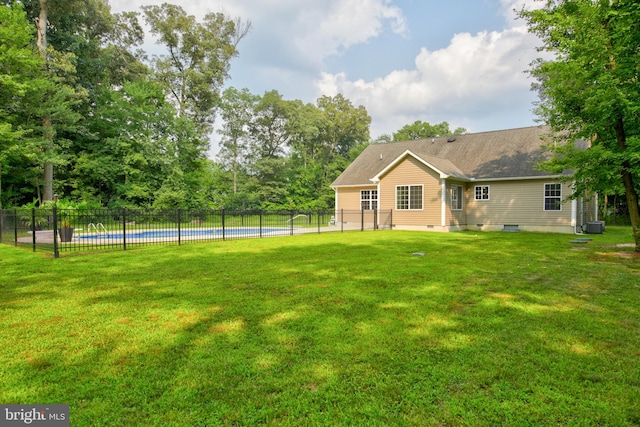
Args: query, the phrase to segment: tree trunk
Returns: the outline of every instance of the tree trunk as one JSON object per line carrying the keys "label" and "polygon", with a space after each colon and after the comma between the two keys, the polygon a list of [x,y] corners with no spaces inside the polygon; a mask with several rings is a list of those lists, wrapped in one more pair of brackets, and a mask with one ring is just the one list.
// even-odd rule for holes
{"label": "tree trunk", "polygon": [[46,58],[47,40],[47,34],[48,12],[49,0],[39,0],[39,4],[40,8],[39,15],[37,23],[37,46],[39,51],[42,56]]}
{"label": "tree trunk", "polygon": [[[43,194],[42,201],[53,200],[53,165],[48,156],[53,149],[53,136],[54,134],[50,115],[46,115],[43,119],[43,134],[45,141],[44,147],[45,157],[43,171]],[[47,34],[48,12],[49,0],[39,0],[40,10],[37,25],[37,46],[40,53],[44,60],[45,68],[47,65]]]}
{"label": "tree trunk", "polygon": [[[640,220],[640,207],[638,197],[631,172],[631,166],[628,160],[622,162],[622,170],[621,174],[625,190],[630,218],[631,222],[633,235],[636,246],[635,247],[636,252],[640,252],[640,232],[639,228]],[[619,147],[623,152],[627,150],[626,135],[622,119],[620,119],[615,127],[617,140]]]}

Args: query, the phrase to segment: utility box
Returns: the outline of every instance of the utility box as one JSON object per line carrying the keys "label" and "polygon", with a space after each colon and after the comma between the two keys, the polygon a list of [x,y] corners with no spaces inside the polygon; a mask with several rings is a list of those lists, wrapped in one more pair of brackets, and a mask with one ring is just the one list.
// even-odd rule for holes
{"label": "utility box", "polygon": [[588,222],[586,225],[586,232],[589,234],[602,234],[604,231],[605,226],[603,221],[595,221],[593,222]]}

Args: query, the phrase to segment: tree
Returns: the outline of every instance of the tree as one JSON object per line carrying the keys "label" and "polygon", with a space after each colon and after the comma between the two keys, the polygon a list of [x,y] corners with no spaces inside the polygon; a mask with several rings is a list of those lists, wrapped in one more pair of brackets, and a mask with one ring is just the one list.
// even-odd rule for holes
{"label": "tree", "polygon": [[[14,79],[29,79],[26,92],[11,103],[13,126],[19,126],[24,136],[20,139],[21,151],[21,159],[14,158],[14,162],[19,162],[22,170],[29,171],[21,174],[29,184],[36,191],[38,201],[51,200],[53,195],[53,165],[66,163],[64,148],[69,141],[61,134],[74,128],[80,117],[72,108],[84,97],[84,91],[74,88],[75,69],[73,55],[57,51],[47,44],[47,34],[50,8],[56,8],[57,2],[46,0],[41,1],[9,2],[4,1],[9,7],[3,5],[3,10],[24,6],[25,11],[31,11],[36,22],[37,38],[35,44],[40,57],[38,73],[32,67],[28,70],[24,68],[12,71],[23,75],[15,74]],[[35,168],[40,170],[40,178],[27,178]],[[33,190],[29,197],[34,197]]]}
{"label": "tree", "polygon": [[468,132],[463,128],[458,128],[453,131],[451,131],[447,122],[443,122],[438,124],[432,125],[427,122],[423,122],[419,120],[411,124],[404,125],[399,131],[393,133],[393,141],[400,141],[422,139],[434,137],[462,134]]}
{"label": "tree", "polygon": [[292,132],[290,121],[295,105],[290,101],[284,100],[278,91],[273,90],[265,93],[259,100],[254,108],[253,115],[253,119],[250,124],[249,129],[252,142],[250,149],[254,161],[277,158],[283,155],[292,137]]}
{"label": "tree", "polygon": [[259,97],[250,93],[247,88],[240,90],[230,87],[223,92],[220,105],[221,115],[223,122],[222,127],[218,132],[221,136],[221,149],[218,155],[223,164],[227,165],[231,168],[233,176],[233,195],[237,194],[238,188],[238,176],[241,165],[246,161],[246,157],[249,147],[249,137],[250,125],[253,119],[255,107]]}
{"label": "tree", "polygon": [[320,132],[324,118],[323,112],[315,105],[310,103],[304,104],[300,101],[294,101],[293,108],[290,120],[291,122],[292,137],[289,144],[292,149],[292,157],[299,157],[302,163],[302,168],[306,168],[324,160],[322,157],[324,154],[324,142],[319,138]]}
{"label": "tree", "polygon": [[222,13],[210,13],[205,16],[203,22],[199,23],[194,16],[188,15],[180,6],[165,3],[160,6],[146,6],[142,7],[147,22],[151,28],[152,33],[156,35],[168,50],[168,54],[156,57],[154,63],[157,76],[174,101],[179,116],[191,118],[201,129],[204,134],[208,133],[214,120],[220,89],[228,75],[231,59],[238,54],[237,44],[248,32],[251,23],[243,23],[239,20],[232,20]]}
{"label": "tree", "polygon": [[334,97],[324,96],[318,99],[316,104],[304,104],[300,101],[294,101],[289,104],[288,123],[287,127],[289,138],[287,144],[291,148],[288,175],[286,179],[286,203],[290,206],[303,209],[321,209],[331,207],[334,203],[335,197],[329,185],[347,166],[349,153],[355,146],[368,143],[370,117],[363,106],[354,107],[352,103],[341,94]]}
{"label": "tree", "polygon": [[253,116],[249,124],[249,137],[247,173],[250,177],[247,181],[247,190],[259,195],[263,207],[270,209],[276,208],[285,198],[287,160],[286,153],[293,135],[291,120],[296,107],[296,102],[285,100],[275,89],[265,93],[255,104],[253,108]]}
{"label": "tree", "polygon": [[[42,201],[51,200],[53,195],[54,166],[66,163],[62,149],[69,142],[62,133],[73,128],[80,117],[72,110],[86,95],[84,90],[75,87],[75,66],[76,57],[71,53],[60,50],[49,44],[49,32],[55,32],[70,11],[81,9],[85,3],[97,3],[101,0],[0,0],[6,5],[22,4],[29,17],[36,25],[36,46],[43,61],[42,68],[49,82],[33,86],[32,95],[24,99],[29,103],[29,113],[26,117],[29,121],[32,139],[39,139],[35,157],[42,171],[42,177],[36,184],[38,199]],[[40,120],[40,124],[35,124],[35,119]]]}
{"label": "tree", "polygon": [[324,117],[319,137],[326,145],[328,160],[331,161],[335,154],[346,156],[350,149],[354,146],[365,141],[369,141],[369,127],[371,119],[364,106],[354,107],[350,100],[346,99],[341,93],[333,97],[323,96],[317,100],[317,106],[322,112]]}
{"label": "tree", "polygon": [[34,32],[27,20],[21,4],[15,4],[9,7],[0,7],[0,210],[3,206],[2,175],[9,165],[9,158],[25,155],[21,151],[25,134],[28,130],[24,129],[23,124],[19,118],[19,111],[23,109],[23,99],[29,95],[30,88],[34,86],[34,79],[42,79],[41,66],[41,58],[34,50],[32,44]]}
{"label": "tree", "polygon": [[88,144],[83,152],[79,153],[72,174],[74,186],[73,193],[76,197],[115,207],[135,206],[176,207],[202,207],[206,196],[200,194],[200,184],[207,169],[206,154],[207,141],[203,141],[190,120],[178,117],[172,104],[166,101],[162,86],[156,82],[143,80],[125,83],[123,87],[115,90],[105,88],[106,93],[98,98],[99,103],[94,110],[98,118],[90,122],[89,133],[99,139],[100,143]]}
{"label": "tree", "polygon": [[[553,143],[548,146],[554,158],[542,166],[552,171],[573,170],[572,178],[576,184],[573,198],[590,192],[615,188],[615,181],[623,183],[628,204],[636,251],[640,252],[640,207],[638,201],[640,176],[640,85],[638,81],[640,66],[640,3],[634,0],[548,0],[541,9],[528,11],[523,9],[519,15],[528,22],[529,31],[537,35],[543,43],[540,49],[553,55],[551,60],[539,59],[532,64],[531,74],[538,80],[533,87],[541,95],[536,112],[555,132]],[[585,140],[591,147],[581,151],[575,147],[575,140]]]}

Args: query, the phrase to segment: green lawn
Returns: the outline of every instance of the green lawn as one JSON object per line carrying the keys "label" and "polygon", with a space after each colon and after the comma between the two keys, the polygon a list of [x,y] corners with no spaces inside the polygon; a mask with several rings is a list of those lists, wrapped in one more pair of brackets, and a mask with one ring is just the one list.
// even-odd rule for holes
{"label": "green lawn", "polygon": [[69,403],[72,426],[175,425],[278,425],[301,426],[330,425],[487,425],[601,425],[620,426],[640,424],[640,260],[631,247],[615,247],[632,241],[630,229],[609,227],[586,244],[569,243],[574,236],[521,233],[429,233],[392,231],[333,233],[160,247],[52,259],[0,244],[0,403]]}

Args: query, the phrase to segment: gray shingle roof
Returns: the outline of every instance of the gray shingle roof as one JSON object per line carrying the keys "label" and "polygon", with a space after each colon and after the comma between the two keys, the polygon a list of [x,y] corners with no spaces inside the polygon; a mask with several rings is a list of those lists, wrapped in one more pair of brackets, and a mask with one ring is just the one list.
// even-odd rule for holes
{"label": "gray shingle roof", "polygon": [[459,135],[455,136],[455,140],[451,141],[451,137],[442,137],[369,145],[332,184],[332,186],[370,185],[372,179],[404,153],[408,151],[449,176],[464,179],[499,179],[544,176],[549,174],[535,169],[535,164],[548,156],[542,151],[546,140],[542,138],[550,132],[548,127],[536,126],[523,128]]}

